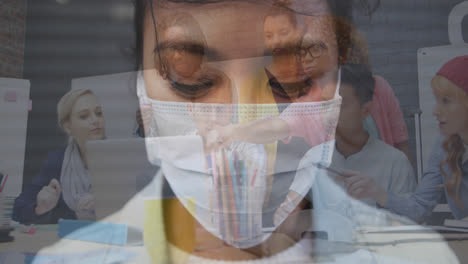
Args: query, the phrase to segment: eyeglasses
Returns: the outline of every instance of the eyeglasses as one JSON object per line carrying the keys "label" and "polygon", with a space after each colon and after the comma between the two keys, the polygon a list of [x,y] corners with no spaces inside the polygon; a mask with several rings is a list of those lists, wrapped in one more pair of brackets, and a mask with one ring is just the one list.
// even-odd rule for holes
{"label": "eyeglasses", "polygon": [[324,43],[320,42],[321,43],[315,43],[307,47],[300,47],[298,48],[296,53],[298,57],[304,58],[308,55],[306,54],[310,54],[311,57],[316,58],[317,58],[323,55],[323,54],[327,49],[326,45]]}

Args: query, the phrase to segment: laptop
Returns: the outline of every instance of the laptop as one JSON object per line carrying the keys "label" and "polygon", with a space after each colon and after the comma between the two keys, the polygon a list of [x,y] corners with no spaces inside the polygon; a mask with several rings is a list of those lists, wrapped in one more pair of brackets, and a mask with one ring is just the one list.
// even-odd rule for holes
{"label": "laptop", "polygon": [[157,173],[159,167],[153,165],[148,161],[146,152],[145,141],[143,138],[130,138],[126,139],[114,139],[91,141],[87,142],[87,150],[88,168],[95,200],[95,208],[97,220],[102,219],[120,210],[133,196],[147,185]]}

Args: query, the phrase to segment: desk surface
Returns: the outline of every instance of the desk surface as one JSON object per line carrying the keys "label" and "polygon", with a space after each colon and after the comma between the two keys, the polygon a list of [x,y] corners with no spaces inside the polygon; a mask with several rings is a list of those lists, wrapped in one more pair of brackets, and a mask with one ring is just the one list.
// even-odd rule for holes
{"label": "desk surface", "polygon": [[[121,247],[89,242],[64,239],[60,239],[57,235],[57,225],[44,225],[46,226],[36,225],[37,230],[35,234],[29,234],[16,230],[11,233],[15,238],[14,242],[0,243],[0,253],[10,253],[14,254],[18,253],[35,254],[39,253],[42,256],[53,256],[62,257],[65,259],[69,258],[75,260],[78,255],[93,252],[96,256],[99,252],[109,251],[109,249],[116,249],[117,251],[123,249],[128,253],[135,253],[136,257],[132,257],[127,263],[150,263],[145,252],[145,248],[141,246],[137,247]],[[5,264],[16,263],[16,261],[8,261],[8,257]],[[0,264],[3,260],[0,256]]]}
{"label": "desk surface", "polygon": [[[411,261],[426,263],[464,263],[468,258],[468,234],[445,234],[444,238],[466,238],[467,240],[444,242],[438,234],[387,234],[367,234],[359,239],[360,242],[366,242],[370,244],[360,246],[361,248],[373,251],[382,256],[386,256]],[[38,231],[33,235],[22,233],[18,231],[14,231],[15,241],[7,243],[0,244],[0,252],[20,252],[35,253],[40,251],[41,254],[63,255],[68,254],[76,254],[111,248],[124,249],[136,253],[137,257],[130,259],[129,263],[151,263],[145,247],[121,247],[66,239],[58,240],[56,229],[45,230],[38,226]],[[403,241],[408,239],[408,243],[401,243],[391,244],[392,241]],[[390,242],[386,245],[377,245],[371,243],[385,243]],[[456,256],[450,253],[452,249]]]}
{"label": "desk surface", "polygon": [[25,252],[32,253],[37,252],[46,246],[53,244],[59,241],[57,234],[58,225],[44,225],[40,226],[37,226],[37,230],[35,234],[30,234],[24,233],[16,229],[10,233],[14,237],[14,241],[6,243],[0,243],[0,252]]}
{"label": "desk surface", "polygon": [[[357,239],[359,243],[358,248],[369,250],[383,256],[398,258],[403,260],[427,263],[465,263],[468,259],[468,234],[445,234],[441,235],[436,233],[373,233],[369,234],[361,234]],[[88,242],[65,239],[60,240],[57,236],[57,225],[49,225],[47,226],[37,226],[37,231],[34,235],[23,233],[17,230],[11,233],[15,236],[15,242],[4,243],[0,244],[0,252],[20,252],[58,255],[83,253],[114,248],[127,250],[136,254],[136,258],[131,258],[128,263],[151,263],[150,259],[144,246],[133,247],[120,247]],[[444,241],[443,238],[450,239],[467,239],[458,241]]]}
{"label": "desk surface", "polygon": [[[386,256],[411,261],[426,263],[463,263],[468,261],[468,240],[454,241],[446,241],[442,238],[468,238],[468,234],[444,234],[443,237],[437,233],[370,233],[357,235],[356,239],[359,245],[352,245],[369,251],[381,256]],[[151,263],[150,258],[144,246],[134,247],[121,247],[95,243],[64,239],[58,240],[57,235],[57,229],[52,226],[39,226],[36,234],[32,235],[21,233],[18,231],[14,231],[15,241],[13,242],[0,244],[0,252],[39,252],[41,254],[53,254],[82,253],[92,251],[99,249],[113,249],[111,248],[124,249],[136,253],[137,257],[131,259],[128,263]],[[123,223],[137,227],[143,228],[144,224],[144,217],[135,217],[144,215],[144,201],[149,199],[138,195],[131,200],[118,212],[102,220],[108,222]],[[401,243],[391,243],[396,241]]]}
{"label": "desk surface", "polygon": [[[394,256],[413,261],[420,261],[424,263],[456,263],[458,261],[464,264],[468,259],[468,234],[449,234],[427,233],[376,233],[374,234],[366,234],[358,240],[367,244],[365,247],[387,256]],[[450,239],[460,239],[460,241],[451,241]]]}

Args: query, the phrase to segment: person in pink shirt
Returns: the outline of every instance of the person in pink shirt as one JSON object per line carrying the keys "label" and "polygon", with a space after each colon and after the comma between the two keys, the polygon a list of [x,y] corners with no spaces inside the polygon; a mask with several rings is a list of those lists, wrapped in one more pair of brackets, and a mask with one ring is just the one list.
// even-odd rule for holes
{"label": "person in pink shirt", "polygon": [[[375,85],[374,95],[372,100],[371,115],[364,120],[364,128],[373,136],[396,148],[404,153],[411,160],[409,153],[408,138],[408,132],[400,106],[391,86],[382,76],[374,75]],[[364,36],[355,28],[351,26],[352,30],[351,39],[351,48],[346,59],[347,63],[354,63],[358,64],[369,65],[368,48]]]}
{"label": "person in pink shirt", "polygon": [[399,103],[390,85],[383,77],[374,74],[375,84],[375,88],[371,110],[371,115],[375,122],[375,124],[378,130],[378,135],[381,140],[405,153],[407,157],[409,157],[408,134],[407,128],[403,116]]}

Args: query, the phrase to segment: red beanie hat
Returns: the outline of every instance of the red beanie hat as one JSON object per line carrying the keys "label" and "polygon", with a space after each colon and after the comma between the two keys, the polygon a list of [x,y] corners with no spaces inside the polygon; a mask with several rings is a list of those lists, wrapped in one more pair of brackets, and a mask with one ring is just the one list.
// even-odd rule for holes
{"label": "red beanie hat", "polygon": [[437,75],[444,77],[462,89],[468,94],[468,55],[464,56],[456,57],[443,65],[441,69],[437,73]]}

